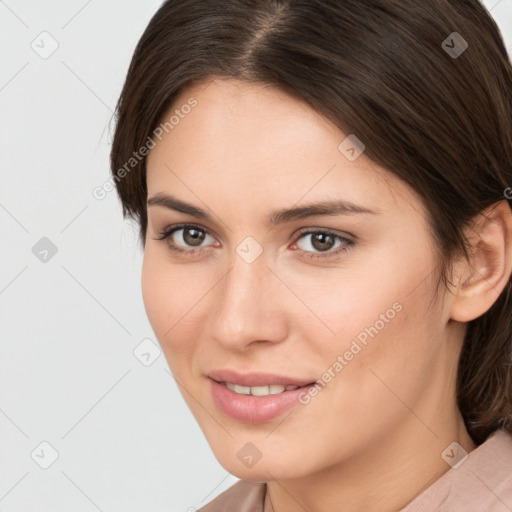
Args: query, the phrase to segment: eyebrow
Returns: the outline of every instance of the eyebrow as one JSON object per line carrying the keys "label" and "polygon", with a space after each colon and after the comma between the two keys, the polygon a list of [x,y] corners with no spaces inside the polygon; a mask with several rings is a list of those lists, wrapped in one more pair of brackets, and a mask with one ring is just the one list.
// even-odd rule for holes
{"label": "eyebrow", "polygon": [[[288,208],[283,208],[272,213],[269,219],[269,224],[274,225],[285,223],[294,220],[315,216],[324,215],[375,214],[379,213],[380,209],[371,209],[357,204],[353,202],[342,200],[334,200],[332,201],[323,201],[307,204],[303,206]],[[211,216],[205,210],[182,201],[170,195],[164,194],[158,194],[148,199],[147,206],[158,206],[173,210],[193,216],[199,219],[207,220],[211,220]]]}

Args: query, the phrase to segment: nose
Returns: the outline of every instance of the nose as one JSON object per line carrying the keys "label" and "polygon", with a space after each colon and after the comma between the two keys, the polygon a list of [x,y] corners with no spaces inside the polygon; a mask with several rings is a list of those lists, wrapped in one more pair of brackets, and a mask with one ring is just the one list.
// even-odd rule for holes
{"label": "nose", "polygon": [[288,337],[289,317],[285,308],[287,303],[285,295],[286,290],[272,271],[267,266],[267,261],[261,256],[255,261],[248,263],[235,254],[230,269],[221,281],[214,287],[214,292],[210,298],[212,306],[208,319],[207,331],[210,339],[231,350],[243,351],[250,346],[263,343],[280,343]]}

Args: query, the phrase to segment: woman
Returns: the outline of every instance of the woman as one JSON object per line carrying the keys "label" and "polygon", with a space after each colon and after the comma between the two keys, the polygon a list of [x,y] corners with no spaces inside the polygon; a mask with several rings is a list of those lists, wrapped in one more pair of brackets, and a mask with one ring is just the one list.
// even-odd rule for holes
{"label": "woman", "polygon": [[125,215],[137,219],[144,250],[142,289],[147,315],[185,399],[222,466],[242,480],[204,507],[203,511],[352,511],[512,510],[512,284],[512,68],[498,28],[478,0],[217,1],[179,0],[165,2],[154,16],[136,48],[119,102],[110,164]]}

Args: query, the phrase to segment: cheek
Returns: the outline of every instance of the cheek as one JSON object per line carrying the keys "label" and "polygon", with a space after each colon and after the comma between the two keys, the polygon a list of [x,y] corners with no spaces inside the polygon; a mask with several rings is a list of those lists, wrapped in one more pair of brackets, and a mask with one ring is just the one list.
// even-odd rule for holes
{"label": "cheek", "polygon": [[[306,272],[284,275],[288,282],[293,283],[294,292],[305,303],[316,318],[302,316],[301,328],[309,333],[308,338],[315,339],[314,333],[321,329],[332,340],[322,345],[331,351],[347,349],[351,341],[358,336],[362,343],[378,330],[380,336],[401,324],[399,319],[416,311],[425,310],[428,300],[426,287],[433,286],[426,278],[433,269],[433,261],[430,254],[418,252],[418,248],[401,248],[399,256],[395,248],[386,245],[366,254],[362,252],[360,257],[349,259],[347,265],[321,273],[317,270],[313,273]],[[296,320],[300,321],[301,316],[297,315]]]}
{"label": "cheek", "polygon": [[[420,279],[391,284],[387,289],[375,291],[362,308],[363,312],[346,310],[346,325],[339,324],[339,343],[336,350],[331,350],[327,359],[327,370],[337,363],[333,385],[329,384],[331,391],[324,396],[342,413],[348,411],[359,411],[354,422],[361,428],[378,418],[381,426],[390,425],[409,415],[409,410],[404,404],[414,407],[427,388],[441,350],[440,322],[434,313],[427,313],[427,306],[433,294],[432,284],[428,279],[415,289],[410,283],[417,283]],[[411,270],[411,276],[417,272]]]}
{"label": "cheek", "polygon": [[[380,263],[374,266],[368,264],[320,284],[315,292],[309,291],[308,296],[310,306],[330,329],[331,334],[326,337],[318,335],[318,320],[313,328],[312,322],[302,322],[302,329],[307,339],[315,341],[315,351],[320,355],[322,371],[344,375],[336,380],[343,390],[343,395],[350,388],[360,399],[364,394],[370,403],[376,401],[372,398],[386,393],[385,385],[369,370],[382,371],[384,377],[392,386],[401,388],[405,380],[420,382],[435,354],[440,340],[439,334],[442,315],[436,315],[434,311],[428,313],[428,306],[434,293],[434,279],[427,278],[432,271],[434,262],[430,254],[418,253],[406,258],[398,258],[382,252],[376,260]],[[303,281],[303,291],[306,295],[306,286]]]}
{"label": "cheek", "polygon": [[154,331],[160,343],[162,343],[164,334],[171,326],[171,320],[170,313],[174,308],[175,295],[171,293],[172,289],[170,280],[165,273],[162,272],[161,264],[154,258],[151,251],[146,248],[143,261],[141,280],[142,295],[147,316]]}
{"label": "cheek", "polygon": [[159,248],[147,246],[144,255],[141,279],[141,285],[144,304],[148,319],[173,373],[178,372],[186,364],[190,363],[197,352],[201,333],[204,323],[199,317],[204,314],[204,299],[214,282],[211,276],[186,264],[173,264],[169,262],[166,254],[161,252]]}
{"label": "cheek", "polygon": [[144,304],[147,316],[154,332],[165,353],[179,349],[177,332],[188,324],[180,321],[192,307],[196,293],[195,288],[190,285],[190,276],[186,275],[186,270],[165,262],[165,258],[163,258],[150,248],[145,250],[142,270],[141,285]]}

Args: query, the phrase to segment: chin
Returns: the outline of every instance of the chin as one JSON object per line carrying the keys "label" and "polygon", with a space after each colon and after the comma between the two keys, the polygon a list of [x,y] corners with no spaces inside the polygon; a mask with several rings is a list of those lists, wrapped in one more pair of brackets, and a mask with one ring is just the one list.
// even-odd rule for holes
{"label": "chin", "polygon": [[[304,477],[308,474],[307,468],[303,467],[303,460],[291,460],[283,458],[282,454],[278,454],[274,453],[271,457],[265,457],[263,453],[261,458],[251,466],[249,460],[246,465],[242,462],[237,455],[229,454],[215,454],[218,462],[231,474],[240,479],[257,483],[266,482],[272,480],[286,480]],[[243,454],[239,457],[243,460]]]}

